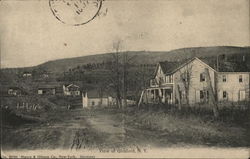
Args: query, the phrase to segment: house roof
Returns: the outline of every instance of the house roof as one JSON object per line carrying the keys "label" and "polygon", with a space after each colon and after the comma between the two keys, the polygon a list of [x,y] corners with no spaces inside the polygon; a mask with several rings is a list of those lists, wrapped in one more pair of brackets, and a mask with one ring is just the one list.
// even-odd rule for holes
{"label": "house roof", "polygon": [[11,89],[20,90],[22,89],[16,86],[12,86],[7,88]]}
{"label": "house roof", "polygon": [[176,62],[170,61],[165,61],[163,62],[159,62],[159,64],[164,74],[168,74],[172,73],[176,70],[182,65],[188,62],[186,61],[180,61],[182,62],[178,61],[174,61]]}
{"label": "house roof", "polygon": [[[9,89],[18,90],[25,94],[27,94],[27,93],[24,89],[24,88],[16,86],[11,86],[6,88],[8,88],[9,91]],[[6,89],[2,89],[5,90],[6,92]]]}
{"label": "house roof", "polygon": [[77,85],[73,84],[64,84],[65,87],[76,87],[81,88]]}
{"label": "house roof", "polygon": [[52,85],[41,85],[43,86],[39,86],[38,89],[54,89],[58,86]]}
{"label": "house roof", "polygon": [[99,90],[88,90],[90,91],[86,91],[82,92],[84,93],[88,92],[87,93],[88,98],[98,98],[103,97],[104,98],[112,96],[111,94],[106,92],[102,92],[102,96],[100,92],[97,91]]}
{"label": "house roof", "polygon": [[216,57],[212,58],[206,58],[200,59],[196,57],[194,57],[194,58],[181,61],[170,62],[170,61],[159,62],[160,67],[161,67],[164,74],[170,74],[175,72],[179,69],[183,67],[187,64],[196,59],[197,60],[206,65],[215,71],[222,72],[250,72],[250,68],[245,63],[233,61],[219,61],[219,70],[217,67],[217,62]]}
{"label": "house roof", "polygon": [[217,62],[216,58],[204,58],[202,59],[201,59],[204,63],[208,64],[208,65],[216,70],[216,71],[221,72],[250,72],[250,68],[247,64],[247,62],[238,61],[234,60],[236,61],[229,60],[223,61],[225,60],[219,60],[218,65],[218,69],[217,66]]}
{"label": "house roof", "polygon": [[33,74],[30,72],[25,71],[25,72],[22,73],[24,74]]}

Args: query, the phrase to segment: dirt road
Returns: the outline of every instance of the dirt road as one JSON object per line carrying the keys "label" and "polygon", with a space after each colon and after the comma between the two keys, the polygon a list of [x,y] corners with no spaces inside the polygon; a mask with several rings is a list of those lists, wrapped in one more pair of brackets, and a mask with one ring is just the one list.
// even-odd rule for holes
{"label": "dirt road", "polygon": [[2,132],[4,137],[2,140],[3,149],[68,149],[66,150],[75,149],[97,149],[101,151],[111,150],[116,151],[132,151],[141,152],[154,147],[168,147],[209,146],[213,145],[217,146],[224,145],[228,146],[231,145],[247,145],[246,138],[250,135],[246,135],[246,131],[244,128],[227,126],[223,123],[219,125],[221,123],[213,124],[209,123],[207,124],[195,119],[184,120],[170,115],[163,115],[160,119],[159,114],[156,115],[149,112],[142,112],[131,115],[131,113],[126,114],[121,111],[104,109],[90,110],[79,109],[77,110],[65,110],[52,112],[47,117],[47,122],[45,123],[25,124],[18,127],[5,127]]}
{"label": "dirt road", "polygon": [[50,121],[46,123],[40,124],[29,124],[23,125],[17,128],[8,128],[4,129],[4,135],[6,136],[3,140],[4,149],[47,149],[55,149],[59,148],[68,149],[98,149],[102,150],[108,148],[115,149],[128,146],[135,146],[133,142],[129,142],[127,133],[128,129],[124,125],[123,121],[115,119],[115,114],[109,113],[105,113],[98,111],[78,109],[79,110],[72,110],[61,113],[56,114],[57,117],[62,119],[58,121]]}

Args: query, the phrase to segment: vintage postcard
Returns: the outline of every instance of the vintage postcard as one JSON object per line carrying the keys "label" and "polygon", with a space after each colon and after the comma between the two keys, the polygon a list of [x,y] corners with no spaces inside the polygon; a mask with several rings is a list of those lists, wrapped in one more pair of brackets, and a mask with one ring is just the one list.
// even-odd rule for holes
{"label": "vintage postcard", "polygon": [[249,158],[250,136],[250,10],[250,0],[244,0],[0,0],[0,49],[1,57],[0,82],[1,116],[1,158],[238,158]]}

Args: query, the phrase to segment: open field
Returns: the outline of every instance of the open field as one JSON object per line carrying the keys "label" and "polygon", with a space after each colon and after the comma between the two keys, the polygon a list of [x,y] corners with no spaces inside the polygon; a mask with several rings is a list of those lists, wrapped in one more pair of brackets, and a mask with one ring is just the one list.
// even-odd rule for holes
{"label": "open field", "polygon": [[[35,119],[17,116],[8,112],[3,121],[2,142],[3,150],[18,149],[55,149],[59,148],[66,149],[98,149],[102,151],[109,149],[126,149],[130,151],[145,151],[149,148],[168,147],[208,147],[212,146],[219,147],[249,147],[249,123],[239,124],[232,124],[224,122],[212,120],[205,120],[199,117],[192,116],[180,116],[168,111],[156,110],[138,110],[132,107],[124,110],[111,109],[105,109],[101,108],[88,110],[82,109],[69,110],[65,109],[58,109],[39,115],[39,120],[33,120]],[[17,122],[11,122],[10,118],[15,121],[19,121],[19,123],[12,125]]]}

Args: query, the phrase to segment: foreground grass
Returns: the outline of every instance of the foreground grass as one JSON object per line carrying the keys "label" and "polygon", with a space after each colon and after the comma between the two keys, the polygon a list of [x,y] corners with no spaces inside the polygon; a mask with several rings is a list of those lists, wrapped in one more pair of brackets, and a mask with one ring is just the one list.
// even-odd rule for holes
{"label": "foreground grass", "polygon": [[155,137],[157,146],[172,145],[203,145],[208,146],[231,147],[250,147],[250,142],[249,144],[250,139],[248,123],[237,124],[215,120],[209,120],[205,118],[201,118],[193,115],[185,116],[171,112],[165,112],[161,110],[138,110],[133,109],[129,110],[126,110],[116,114],[116,120],[125,120],[125,124],[127,127],[131,127],[145,131],[150,131]]}

